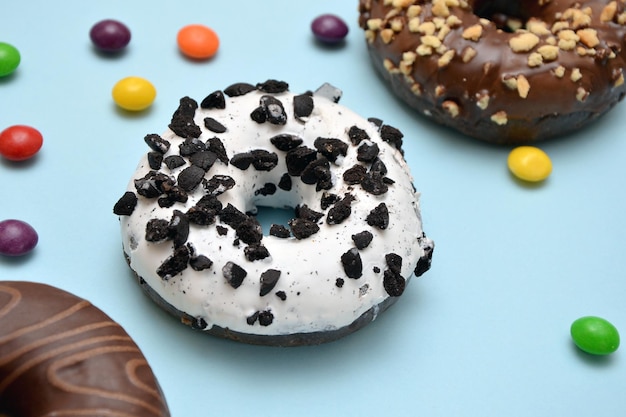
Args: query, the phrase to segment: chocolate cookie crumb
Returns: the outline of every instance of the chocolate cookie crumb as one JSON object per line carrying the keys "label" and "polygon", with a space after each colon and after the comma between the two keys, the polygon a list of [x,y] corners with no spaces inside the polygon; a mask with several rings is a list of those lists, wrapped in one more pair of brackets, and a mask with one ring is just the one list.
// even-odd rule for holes
{"label": "chocolate cookie crumb", "polygon": [[281,271],[273,269],[269,269],[262,273],[260,279],[260,296],[262,297],[266,295],[273,290],[277,283],[281,275]]}
{"label": "chocolate cookie crumb", "polygon": [[306,184],[316,184],[316,191],[324,190],[328,190],[332,188],[332,177],[330,169],[330,162],[323,156],[308,164],[306,168],[302,171],[301,180]]}
{"label": "chocolate cookie crumb", "polygon": [[187,240],[189,233],[189,222],[185,214],[178,210],[174,210],[172,217],[168,225],[168,232],[170,237],[173,241],[174,247],[178,247],[184,244]]}
{"label": "chocolate cookie crumb", "polygon": [[341,288],[344,286],[345,280],[342,278],[337,278],[335,282],[336,287]]}
{"label": "chocolate cookie crumb", "polygon": [[351,212],[351,205],[355,198],[351,195],[347,194],[344,198],[335,204],[329,211],[326,218],[326,223],[330,225],[340,224],[350,216]]}
{"label": "chocolate cookie crumb", "polygon": [[196,271],[202,271],[208,269],[212,266],[213,262],[207,257],[203,255],[197,255],[199,256],[192,257],[189,262],[189,266]]}
{"label": "chocolate cookie crumb", "polygon": [[229,203],[228,202],[227,206],[220,211],[219,216],[221,221],[234,229],[236,229],[242,223],[248,219],[248,216]]}
{"label": "chocolate cookie crumb", "polygon": [[389,213],[386,204],[383,202],[378,205],[378,206],[371,210],[366,219],[368,225],[379,228],[379,229],[383,230],[387,228],[389,224]]}
{"label": "chocolate cookie crumb", "polygon": [[307,220],[316,223],[322,218],[324,214],[311,209],[308,205],[304,204],[302,205],[297,205],[295,209],[295,214],[297,218]]}
{"label": "chocolate cookie crumb", "polygon": [[369,145],[366,143],[362,143],[357,150],[357,160],[363,162],[370,163],[374,161],[377,157],[380,151],[379,146],[375,143]]}
{"label": "chocolate cookie crumb", "polygon": [[184,158],[179,155],[171,155],[164,158],[164,162],[167,167],[171,170],[173,170],[186,164],[186,162]]}
{"label": "chocolate cookie crumb", "polygon": [[254,217],[250,216],[246,216],[246,219],[238,224],[236,228],[236,233],[238,238],[245,243],[249,245],[257,244],[263,239],[263,234],[261,226]]}
{"label": "chocolate cookie crumb", "polygon": [[319,231],[319,226],[314,222],[304,219],[297,218],[289,221],[289,225],[294,236],[299,240],[308,238]]}
{"label": "chocolate cookie crumb", "polygon": [[272,313],[268,310],[259,313],[258,318],[259,324],[262,326],[268,326],[272,324],[274,317]]}
{"label": "chocolate cookie crumb", "polygon": [[222,273],[224,277],[231,286],[236,290],[242,283],[244,278],[246,277],[247,273],[243,268],[236,264],[230,261],[224,265],[222,269]]}
{"label": "chocolate cookie crumb", "polygon": [[278,149],[285,152],[292,150],[299,146],[303,143],[303,139],[295,135],[289,134],[279,134],[270,138],[270,142]]}
{"label": "chocolate cookie crumb", "polygon": [[307,166],[312,162],[316,160],[317,156],[317,151],[313,149],[309,148],[305,146],[299,146],[287,152],[286,159],[287,168],[289,175],[294,176],[300,176]]}
{"label": "chocolate cookie crumb", "polygon": [[324,192],[320,200],[320,203],[322,210],[325,210],[341,199],[338,195],[332,193]]}
{"label": "chocolate cookie crumb", "polygon": [[208,180],[204,181],[204,187],[207,193],[214,196],[217,196],[229,190],[235,186],[235,181],[232,177],[225,175],[215,175]]}
{"label": "chocolate cookie crumb", "polygon": [[216,225],[216,228],[218,235],[222,236],[226,236],[228,233],[228,228],[225,227],[220,225]]}
{"label": "chocolate cookie crumb", "polygon": [[285,292],[281,290],[282,291],[277,291],[275,294],[277,297],[283,301],[285,301],[287,298],[287,296]]}
{"label": "chocolate cookie crumb", "polygon": [[214,138],[209,138],[206,144],[206,149],[216,154],[219,160],[225,164],[228,164],[229,160],[228,156],[227,156],[225,148],[221,140],[216,137],[212,137]]}
{"label": "chocolate cookie crumb", "polygon": [[159,267],[156,272],[164,280],[168,280],[173,277],[180,273],[187,268],[188,263],[190,255],[187,246],[183,245],[175,249],[173,255],[166,259]]}
{"label": "chocolate cookie crumb", "polygon": [[191,165],[180,172],[177,178],[177,182],[180,187],[184,190],[188,192],[193,190],[201,183],[203,179],[205,174],[205,170],[195,165]]}
{"label": "chocolate cookie crumb", "polygon": [[363,140],[370,140],[370,138],[366,131],[356,126],[352,126],[349,130],[348,132],[348,136],[352,144],[355,146],[359,145]]}
{"label": "chocolate cookie crumb", "polygon": [[232,97],[242,96],[248,93],[256,90],[256,86],[246,83],[235,83],[224,89],[224,92],[227,96]]}
{"label": "chocolate cookie crumb", "polygon": [[279,188],[286,191],[290,191],[292,188],[292,181],[291,176],[287,173],[286,173],[282,175],[278,185]]}
{"label": "chocolate cookie crumb", "polygon": [[276,167],[278,163],[278,156],[276,153],[267,151],[262,149],[257,149],[250,152],[253,158],[252,164],[255,169],[259,171],[270,171]]}
{"label": "chocolate cookie crumb", "polygon": [[285,226],[276,224],[271,224],[269,234],[276,237],[281,238],[287,238],[291,237],[291,232]]}
{"label": "chocolate cookie crumb", "polygon": [[350,168],[344,172],[343,177],[344,181],[349,185],[353,185],[360,184],[364,180],[367,175],[367,170],[365,166],[357,164]]}
{"label": "chocolate cookie crumb", "polygon": [[282,93],[288,91],[289,87],[288,83],[282,81],[274,80],[270,79],[262,83],[257,83],[256,88],[261,91],[272,94],[277,94]]}
{"label": "chocolate cookie crumb", "polygon": [[406,281],[400,274],[389,269],[384,271],[383,286],[385,290],[390,296],[395,297],[399,297],[404,291],[406,285]]}
{"label": "chocolate cookie crumb", "polygon": [[217,133],[222,133],[226,132],[227,128],[222,124],[213,118],[207,116],[204,120],[204,124],[206,128],[212,132]]}
{"label": "chocolate cookie crumb", "polygon": [[349,145],[339,139],[333,138],[325,138],[319,137],[314,141],[314,145],[318,152],[327,158],[331,162],[335,163],[337,159],[341,156],[346,156]]}
{"label": "chocolate cookie crumb", "polygon": [[152,150],[161,154],[165,154],[169,149],[171,145],[169,141],[163,139],[160,135],[156,134],[149,134],[144,137],[145,142]]}
{"label": "chocolate cookie crumb", "polygon": [[267,196],[275,194],[277,190],[277,186],[275,184],[271,183],[266,183],[259,189],[255,190],[254,194],[257,195]]}
{"label": "chocolate cookie crumb", "polygon": [[133,212],[136,206],[138,201],[137,196],[133,192],[127,191],[115,204],[113,208],[113,213],[120,216],[130,216]]}
{"label": "chocolate cookie crumb", "polygon": [[181,156],[190,156],[198,152],[206,150],[206,145],[202,141],[197,138],[188,138],[179,145],[179,152]]}
{"label": "chocolate cookie crumb", "polygon": [[195,112],[198,106],[196,101],[189,97],[184,97],[180,99],[180,103],[178,109],[174,112],[169,128],[177,135],[183,138],[191,138],[189,137],[198,138],[201,134],[201,128],[195,124],[194,119]]}
{"label": "chocolate cookie crumb", "polygon": [[218,90],[210,94],[201,101],[200,107],[204,109],[226,109],[225,97],[223,92]]}
{"label": "chocolate cookie crumb", "polygon": [[367,231],[363,231],[358,233],[351,236],[351,237],[357,248],[357,249],[361,250],[365,248],[370,244],[373,239],[373,235],[371,232]]}
{"label": "chocolate cookie crumb", "polygon": [[270,256],[268,249],[264,246],[260,244],[255,244],[247,246],[244,250],[244,254],[247,260],[251,262],[264,259]]}
{"label": "chocolate cookie crumb", "polygon": [[394,253],[390,253],[385,255],[385,259],[388,267],[391,270],[395,273],[399,274],[401,273],[402,263],[402,258],[401,256]]}
{"label": "chocolate cookie crumb", "polygon": [[146,225],[145,240],[149,242],[160,242],[165,240],[169,238],[169,228],[168,230],[169,221],[162,219],[155,218],[149,220]]}
{"label": "chocolate cookie crumb", "polygon": [[199,167],[206,172],[213,166],[217,159],[217,154],[211,151],[206,150],[204,151],[200,151],[195,153],[191,155],[189,159],[192,165]]}
{"label": "chocolate cookie crumb", "polygon": [[362,276],[362,261],[359,253],[356,248],[352,248],[341,256],[341,262],[343,266],[344,271],[349,278],[357,279]]}
{"label": "chocolate cookie crumb", "polygon": [[401,131],[394,127],[387,125],[383,125],[380,129],[381,138],[385,141],[389,143],[397,149],[402,151],[403,137],[404,136]]}
{"label": "chocolate cookie crumb", "polygon": [[287,121],[287,115],[284,109],[282,102],[276,98],[272,96],[262,96],[260,100],[261,106],[266,116],[268,122],[275,125],[285,125]]}
{"label": "chocolate cookie crumb", "polygon": [[314,108],[314,102],[312,97],[308,94],[295,95],[293,99],[294,114],[297,120],[302,121],[307,118],[311,115]]}

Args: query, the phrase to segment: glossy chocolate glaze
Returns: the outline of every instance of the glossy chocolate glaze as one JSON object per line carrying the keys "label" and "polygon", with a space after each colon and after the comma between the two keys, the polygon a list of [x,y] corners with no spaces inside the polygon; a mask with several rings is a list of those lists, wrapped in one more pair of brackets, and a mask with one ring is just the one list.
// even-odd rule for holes
{"label": "glossy chocolate glaze", "polygon": [[[423,0],[409,1],[360,0],[360,26],[365,29],[370,54],[376,68],[389,83],[395,93],[420,113],[471,136],[494,143],[513,144],[535,141],[561,135],[578,129],[604,114],[623,98],[626,91],[623,72],[626,56],[624,41],[626,34],[624,1],[593,0],[589,1],[549,0],[501,1],[491,0]],[[418,24],[433,21],[438,27],[433,35],[441,40],[442,47],[428,49],[421,45],[431,39]],[[528,31],[537,43],[527,50],[515,50],[509,42]],[[516,31],[502,26],[507,17],[517,18],[523,26]],[[465,30],[480,25],[480,36],[472,39]],[[507,83],[512,80],[525,79],[530,90]],[[550,48],[559,52],[557,57],[541,56],[539,64],[536,59]],[[560,41],[573,33],[578,37],[574,44]]]}
{"label": "glossy chocolate glaze", "polygon": [[167,405],[151,369],[140,350],[123,328],[87,301],[59,289],[43,284],[24,282],[0,281],[0,414],[16,417],[54,416],[142,416],[170,416]]}

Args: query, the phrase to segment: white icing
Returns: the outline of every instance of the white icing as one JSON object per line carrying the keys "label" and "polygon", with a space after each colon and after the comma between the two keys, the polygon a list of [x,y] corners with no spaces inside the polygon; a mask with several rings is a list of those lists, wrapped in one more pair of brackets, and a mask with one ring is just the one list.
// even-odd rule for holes
{"label": "white icing", "polygon": [[[347,326],[372,307],[378,314],[378,305],[389,297],[383,286],[383,274],[387,268],[384,254],[395,253],[403,258],[401,275],[409,280],[418,261],[433,242],[423,237],[418,194],[414,190],[409,170],[400,152],[380,138],[377,126],[344,107],[322,96],[314,96],[315,110],[303,123],[293,116],[293,93],[274,94],[282,103],[289,117],[285,126],[254,122],[250,116],[264,93],[256,91],[239,97],[226,98],[226,109],[196,110],[195,122],[202,130],[201,141],[219,136],[230,159],[234,154],[262,148],[279,155],[278,166],[269,172],[256,171],[252,165],[244,171],[217,161],[205,176],[228,175],[236,181],[236,186],[218,197],[225,207],[229,203],[243,212],[255,212],[256,206],[289,207],[304,204],[317,211],[328,213],[319,206],[324,190],[316,191],[315,185],[304,184],[299,177],[292,177],[293,189],[288,192],[280,189],[272,196],[254,195],[266,183],[276,184],[287,171],[283,153],[268,141],[274,135],[288,133],[302,138],[306,147],[313,148],[316,137],[338,138],[349,144],[347,155],[331,164],[333,189],[328,191],[342,197],[349,192],[354,198],[351,215],[339,225],[326,225],[326,215],[319,221],[320,231],[304,240],[264,236],[261,243],[268,249],[271,257],[252,262],[244,257],[245,243],[234,247],[235,231],[229,227],[227,236],[218,235],[215,225],[221,223],[218,216],[215,224],[207,226],[191,225],[188,239],[197,254],[205,255],[213,261],[212,268],[197,272],[190,267],[166,280],[157,275],[156,270],[173,252],[173,241],[149,242],[145,239],[146,223],[154,217],[170,221],[174,209],[186,212],[203,196],[204,190],[201,185],[191,192],[185,204],[177,203],[171,208],[160,208],[156,200],[138,196],[138,204],[131,216],[120,216],[124,250],[130,260],[130,267],[162,298],[177,309],[206,322],[209,328],[213,325],[239,332],[260,335],[278,335],[332,330]],[[380,149],[379,157],[388,169],[387,177],[395,181],[384,195],[377,196],[367,193],[358,185],[344,184],[343,172],[357,163],[357,147],[350,143],[347,132],[352,125],[364,129]],[[355,246],[351,236],[366,229],[375,235],[370,245],[359,251],[363,265],[363,275],[357,279],[346,277],[340,256]],[[390,222],[386,231],[371,227],[365,221],[371,210],[384,201],[390,213]],[[230,260],[248,271],[242,285],[235,289],[225,279],[221,268]],[[282,271],[277,284],[269,294],[260,297],[260,275],[269,269]],[[248,324],[246,318],[260,311],[270,311],[275,317],[270,325]],[[172,144],[165,156],[177,154],[183,140],[169,129],[161,136]],[[216,134],[206,129],[203,120],[210,115],[229,129],[224,134]],[[128,191],[136,192],[133,179],[142,177],[151,170],[144,155],[128,186]],[[170,171],[163,163],[161,171],[175,178],[188,164]],[[285,301],[276,295],[279,290],[286,294]],[[340,289],[336,284],[337,277],[345,282]]]}

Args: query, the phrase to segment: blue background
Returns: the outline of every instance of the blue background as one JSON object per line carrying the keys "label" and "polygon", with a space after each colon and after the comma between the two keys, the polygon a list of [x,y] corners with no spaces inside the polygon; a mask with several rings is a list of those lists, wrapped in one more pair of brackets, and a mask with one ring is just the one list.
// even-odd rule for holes
{"label": "blue background", "polygon": [[[0,79],[0,129],[16,124],[32,125],[44,133],[44,147],[33,160],[23,163],[0,162],[0,219],[15,218],[30,222],[40,234],[39,244],[31,256],[0,259],[0,279],[44,281],[89,299],[123,325],[141,347],[158,376],[174,416],[377,416],[623,416],[626,412],[626,363],[623,349],[608,357],[593,357],[577,351],[568,335],[571,322],[583,315],[603,315],[626,334],[624,233],[626,225],[624,105],[620,105],[598,123],[565,138],[540,144],[551,157],[555,168],[548,181],[531,187],[512,178],[505,163],[510,148],[490,146],[424,121],[392,96],[370,65],[363,34],[357,24],[357,2],[348,0],[284,1],[47,1],[24,1],[5,4],[1,11],[0,40],[17,46],[23,57],[17,73]],[[180,96],[189,95],[197,99],[237,81],[260,82],[270,78],[286,80],[296,93],[315,88],[328,81],[344,90],[342,102],[364,116],[377,116],[405,133],[406,156],[421,194],[425,230],[437,243],[432,270],[412,283],[396,305],[365,329],[337,342],[321,346],[285,349],[242,345],[193,332],[161,311],[141,293],[123,259],[117,219],[111,211],[146,148],[144,134],[164,132]],[[192,22],[210,26],[221,36],[221,48],[212,61],[192,62],[178,52],[175,41],[177,30]],[[146,77],[156,86],[159,95],[149,111],[133,114],[118,110],[111,98],[111,88],[119,79],[132,75]],[[133,37],[125,53],[112,57],[95,52],[87,35],[93,23],[106,18],[119,19],[130,27]],[[330,11],[342,17],[351,27],[345,44],[336,49],[315,43],[309,25],[316,16]]]}

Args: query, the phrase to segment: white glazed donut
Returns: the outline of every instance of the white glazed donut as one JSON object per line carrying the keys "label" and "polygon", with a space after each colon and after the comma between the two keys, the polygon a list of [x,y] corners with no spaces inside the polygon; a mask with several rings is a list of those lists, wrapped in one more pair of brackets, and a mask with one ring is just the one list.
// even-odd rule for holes
{"label": "white glazed donut", "polygon": [[[367,120],[337,103],[342,92],[327,84],[313,93],[293,95],[285,82],[270,80],[256,85],[240,83],[210,94],[200,104],[188,97],[183,97],[164,135],[150,134],[144,138],[151,150],[144,156],[113,213],[119,214],[125,257],[149,296],[188,325],[224,337],[249,343],[286,346],[321,343],[337,339],[362,327],[399,298],[411,276],[420,275],[429,268],[434,244],[423,232],[418,196],[401,149],[402,133],[376,119]],[[286,225],[273,225],[266,236],[254,215],[258,206],[294,209],[294,218]]]}

